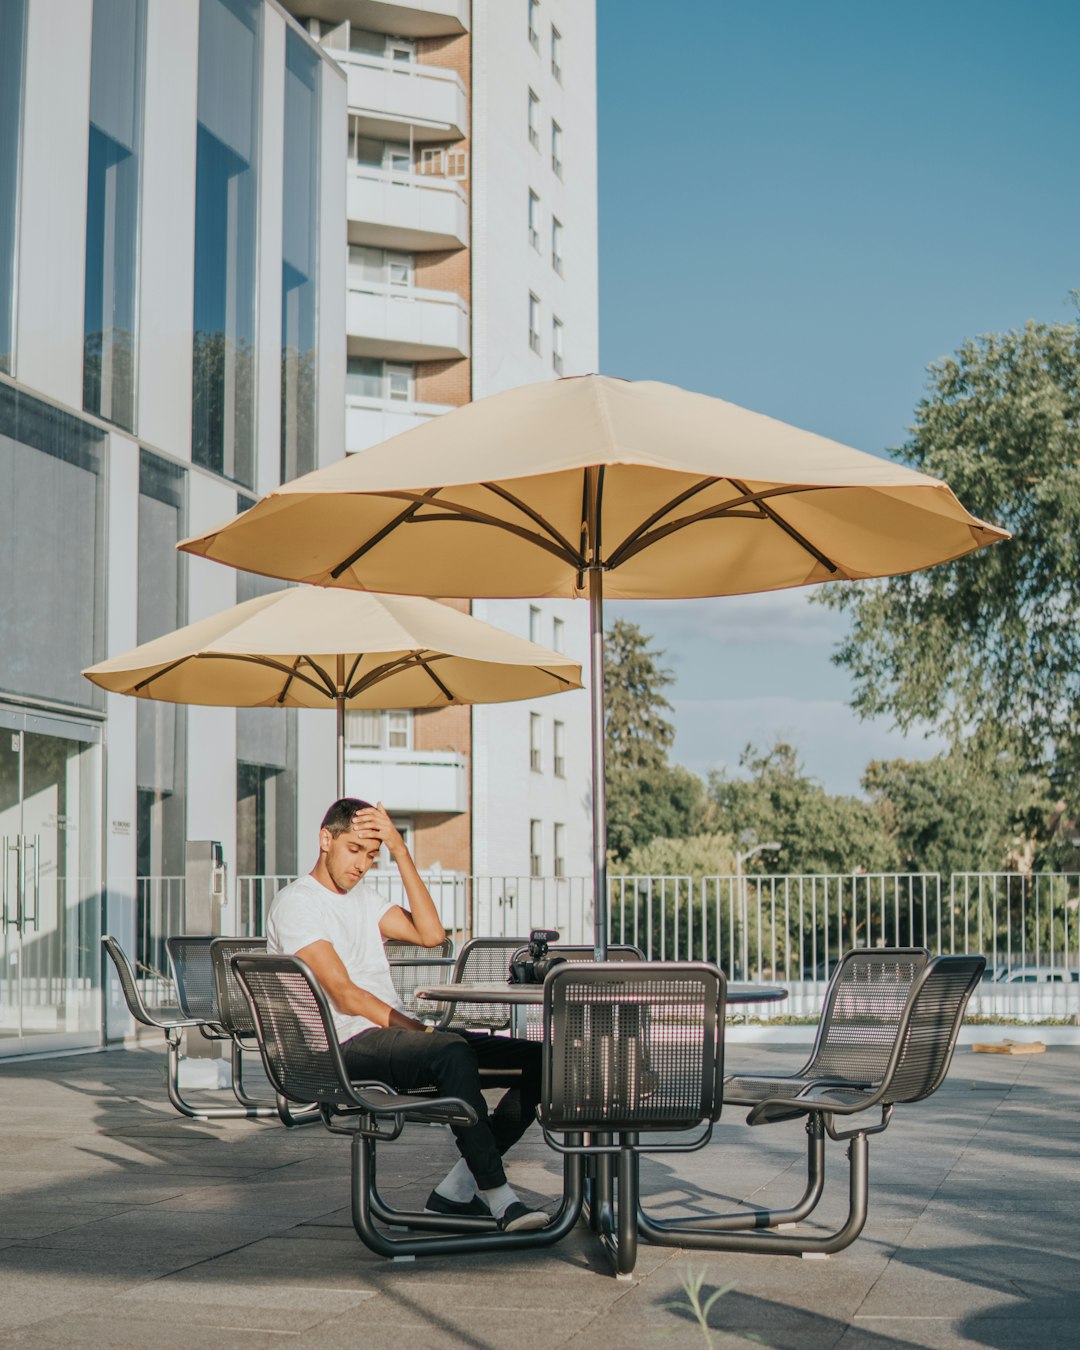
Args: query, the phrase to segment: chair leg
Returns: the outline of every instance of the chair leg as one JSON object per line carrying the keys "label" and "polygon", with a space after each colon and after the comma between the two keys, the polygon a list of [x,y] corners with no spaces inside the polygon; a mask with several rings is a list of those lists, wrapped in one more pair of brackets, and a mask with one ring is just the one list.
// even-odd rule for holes
{"label": "chair leg", "polygon": [[171,1103],[180,1113],[190,1118],[203,1120],[220,1119],[245,1119],[263,1118],[276,1114],[270,1107],[219,1107],[197,1106],[186,1101],[181,1094],[179,1083],[180,1057],[180,1033],[168,1032],[166,1036],[167,1046],[166,1080],[168,1096]]}
{"label": "chair leg", "polygon": [[720,1231],[689,1227],[674,1223],[656,1224],[639,1206],[638,1227],[640,1235],[648,1241],[660,1245],[697,1249],[752,1252],[801,1256],[807,1254],[832,1254],[849,1246],[861,1233],[867,1217],[868,1191],[868,1140],[864,1131],[851,1135],[848,1151],[849,1165],[849,1202],[848,1215],[843,1225],[834,1232],[823,1236],[780,1234],[769,1231]]}
{"label": "chair leg", "polygon": [[[617,1180],[618,1200],[613,1212],[611,1204],[605,1204],[600,1212],[598,1231],[600,1242],[611,1263],[617,1279],[628,1280],[632,1278],[637,1256],[637,1213],[639,1206],[639,1157],[636,1149],[638,1135],[629,1133],[622,1136],[620,1142],[625,1144],[618,1156]],[[615,1155],[599,1155],[610,1158]]]}
{"label": "chair leg", "polygon": [[[559,1210],[546,1228],[527,1233],[505,1233],[491,1230],[491,1221],[485,1218],[471,1219],[454,1216],[423,1216],[426,1227],[435,1228],[429,1221],[437,1217],[448,1217],[456,1231],[417,1236],[391,1237],[376,1228],[372,1198],[375,1187],[375,1141],[356,1133],[351,1139],[352,1165],[351,1203],[354,1226],[362,1242],[371,1250],[385,1257],[437,1255],[551,1246],[572,1230],[581,1212],[583,1193],[581,1158],[568,1154],[564,1160],[564,1193]],[[394,1213],[382,1204],[384,1212]]]}
{"label": "chair leg", "polygon": [[275,1114],[287,1128],[291,1128],[316,1122],[321,1121],[322,1117],[317,1106],[300,1108],[298,1111],[289,1100],[281,1094],[275,1094],[276,1106],[269,1114]]}
{"label": "chair leg", "polygon": [[690,1229],[700,1229],[708,1231],[741,1231],[751,1229],[774,1229],[780,1225],[801,1222],[816,1208],[824,1189],[824,1146],[825,1132],[821,1115],[815,1112],[806,1119],[807,1149],[807,1183],[802,1198],[790,1208],[774,1209],[745,1207],[740,1210],[719,1214],[699,1215],[671,1220],[651,1218],[647,1220],[658,1229],[673,1227],[683,1231]]}
{"label": "chair leg", "polygon": [[272,1118],[278,1114],[276,1107],[265,1102],[261,1103],[251,1097],[245,1088],[243,1078],[243,1048],[236,1038],[232,1038],[231,1045],[232,1087],[234,1095],[240,1104],[254,1113],[259,1118]]}

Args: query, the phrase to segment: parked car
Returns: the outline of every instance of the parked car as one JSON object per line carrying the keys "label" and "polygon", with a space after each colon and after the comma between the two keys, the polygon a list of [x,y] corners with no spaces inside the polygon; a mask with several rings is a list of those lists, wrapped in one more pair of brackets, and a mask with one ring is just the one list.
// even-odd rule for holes
{"label": "parked car", "polygon": [[1005,984],[1060,983],[1077,982],[1079,972],[1058,966],[1038,965],[1015,965],[1004,968],[1004,972],[998,976],[996,982]]}

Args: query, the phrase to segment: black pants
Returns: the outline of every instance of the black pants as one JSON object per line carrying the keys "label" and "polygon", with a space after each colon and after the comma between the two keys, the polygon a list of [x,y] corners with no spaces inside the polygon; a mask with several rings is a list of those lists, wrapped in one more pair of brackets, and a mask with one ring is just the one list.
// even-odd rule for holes
{"label": "black pants", "polygon": [[[468,1127],[453,1127],[458,1147],[480,1189],[488,1189],[506,1183],[501,1157],[521,1137],[535,1118],[541,1087],[541,1046],[534,1042],[479,1033],[424,1032],[395,1028],[372,1028],[341,1044],[350,1078],[380,1080],[403,1092],[433,1086],[442,1095],[460,1098],[475,1110],[479,1123]],[[490,1116],[481,1089],[500,1086],[508,1089]]]}

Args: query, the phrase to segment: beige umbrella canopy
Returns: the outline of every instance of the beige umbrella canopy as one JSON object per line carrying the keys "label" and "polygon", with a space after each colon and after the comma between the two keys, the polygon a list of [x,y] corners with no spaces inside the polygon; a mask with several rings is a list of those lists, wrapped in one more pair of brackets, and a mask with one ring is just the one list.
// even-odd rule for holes
{"label": "beige umbrella canopy", "polygon": [[84,670],[85,677],[109,691],[176,703],[242,707],[337,708],[339,718],[338,793],[343,793],[344,710],[349,709],[417,708],[528,699],[582,687],[580,667],[566,657],[430,600],[412,596],[390,596],[302,587],[262,595]]}
{"label": "beige umbrella canopy", "polygon": [[969,514],[944,482],[714,398],[653,382],[629,382],[592,375],[528,385],[473,403],[352,457],[284,485],[230,523],[180,544],[185,550],[255,572],[330,586],[452,596],[589,596],[591,602],[595,919],[598,956],[607,950],[603,730],[603,598],[671,598],[733,594],[898,574],[951,560],[1008,535]]}

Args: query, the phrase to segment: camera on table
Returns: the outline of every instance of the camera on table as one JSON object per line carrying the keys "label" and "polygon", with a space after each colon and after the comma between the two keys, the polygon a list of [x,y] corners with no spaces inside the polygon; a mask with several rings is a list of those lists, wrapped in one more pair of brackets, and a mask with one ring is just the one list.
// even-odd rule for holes
{"label": "camera on table", "polygon": [[559,931],[537,929],[531,931],[526,955],[511,961],[509,969],[509,982],[520,984],[542,984],[550,971],[567,960],[564,956],[549,952],[549,943],[559,940]]}

